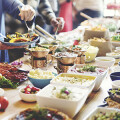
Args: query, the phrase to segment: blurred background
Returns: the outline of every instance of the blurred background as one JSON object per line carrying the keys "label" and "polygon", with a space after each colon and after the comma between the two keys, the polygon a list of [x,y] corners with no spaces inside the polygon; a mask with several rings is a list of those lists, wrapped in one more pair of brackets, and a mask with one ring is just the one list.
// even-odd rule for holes
{"label": "blurred background", "polygon": [[[114,18],[118,19],[120,16],[120,10],[119,6],[120,4],[120,0],[96,0],[96,4],[95,5],[95,0],[48,0],[49,1],[54,13],[58,18],[59,16],[64,18],[65,22],[65,26],[63,30],[60,32],[67,32],[72,30],[79,26],[81,22],[85,20],[85,17],[82,21],[82,17],[80,15],[79,17],[79,12],[84,12],[85,10],[86,14],[87,14],[92,17],[101,17]],[[23,24],[19,21],[18,20],[14,20],[10,15],[6,14],[6,34],[11,34],[16,32],[25,33],[27,32],[27,28],[26,28],[25,24]],[[32,6],[36,11],[36,17],[35,24],[37,24],[41,26],[46,30],[52,34],[54,34],[53,28],[49,25],[46,24],[42,16],[38,13],[37,8],[39,4],[39,0],[19,0],[21,1],[25,4],[28,4]],[[23,56],[25,54],[23,54],[25,50],[23,49],[12,49],[14,50],[9,50],[10,62]],[[92,1],[94,2],[93,6],[91,6],[91,11],[88,11],[90,10],[86,7],[87,3],[88,5],[93,2]],[[95,11],[94,9],[97,4],[98,1],[100,4],[98,8],[100,9]],[[76,5],[80,5],[82,6],[83,1],[86,8],[83,9],[83,8],[79,6],[79,7]],[[96,12],[95,16],[91,16],[91,13],[95,12]],[[19,51],[19,54],[15,54],[13,53],[18,53]],[[80,17],[81,21],[79,19]],[[15,56],[16,55],[18,56]]]}

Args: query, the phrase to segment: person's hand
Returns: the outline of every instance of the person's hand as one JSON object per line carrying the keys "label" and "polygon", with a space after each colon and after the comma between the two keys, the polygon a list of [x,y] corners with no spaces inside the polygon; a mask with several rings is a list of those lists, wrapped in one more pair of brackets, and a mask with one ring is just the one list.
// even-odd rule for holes
{"label": "person's hand", "polygon": [[59,17],[51,19],[51,22],[50,22],[52,26],[53,26],[55,31],[56,31],[57,27],[59,31],[63,29],[64,28],[64,24],[65,22],[63,18],[62,17]]}
{"label": "person's hand", "polygon": [[28,5],[24,5],[21,9],[20,7],[20,12],[19,16],[21,17],[21,20],[28,21],[32,21],[35,15],[35,11],[32,7]]}
{"label": "person's hand", "polygon": [[0,50],[12,49],[19,48],[23,48],[28,46],[11,46],[5,45],[5,44],[0,42]]}

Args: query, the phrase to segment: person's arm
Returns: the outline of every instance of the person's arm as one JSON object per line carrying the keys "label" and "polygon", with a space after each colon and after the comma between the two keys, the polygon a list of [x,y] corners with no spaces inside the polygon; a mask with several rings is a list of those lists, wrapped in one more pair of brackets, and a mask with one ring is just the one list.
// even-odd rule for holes
{"label": "person's arm", "polygon": [[25,6],[24,5],[23,3],[18,0],[3,0],[3,8],[5,12],[6,12],[15,18],[21,20],[21,19],[19,15],[20,11],[19,12],[18,6],[21,7]]}
{"label": "person's arm", "polygon": [[24,20],[25,21],[29,21],[33,22],[34,14],[35,16],[35,11],[32,7],[28,5],[24,5],[23,3],[18,0],[3,0],[3,6],[4,12],[6,12],[15,18],[20,20],[23,21]]}
{"label": "person's arm", "polygon": [[39,4],[38,9],[39,14],[41,14],[45,20],[47,24],[51,24],[56,30],[57,28],[58,26],[60,31],[61,30],[62,30],[64,26],[64,19],[60,17],[56,18],[56,17],[52,9],[48,0],[41,0]]}
{"label": "person's arm", "polygon": [[[23,46],[10,46],[3,44],[5,43],[0,42],[0,50],[2,50],[12,49],[19,48],[23,48]],[[25,45],[24,47],[26,47]]]}
{"label": "person's arm", "polygon": [[40,0],[39,7],[38,5],[38,10],[39,14],[41,14],[45,20],[47,24],[50,24],[50,22],[52,18],[56,18],[56,17],[52,9],[48,0]]}

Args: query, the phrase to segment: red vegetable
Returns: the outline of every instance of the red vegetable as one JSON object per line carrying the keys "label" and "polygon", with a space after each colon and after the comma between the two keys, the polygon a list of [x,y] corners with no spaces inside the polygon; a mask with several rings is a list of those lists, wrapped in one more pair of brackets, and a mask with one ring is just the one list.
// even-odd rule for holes
{"label": "red vegetable", "polygon": [[0,111],[4,111],[7,107],[9,103],[6,97],[2,96],[0,98]]}
{"label": "red vegetable", "polygon": [[32,91],[39,91],[39,88],[35,87],[32,87]]}
{"label": "red vegetable", "polygon": [[75,40],[73,45],[78,45],[79,44],[79,40]]}

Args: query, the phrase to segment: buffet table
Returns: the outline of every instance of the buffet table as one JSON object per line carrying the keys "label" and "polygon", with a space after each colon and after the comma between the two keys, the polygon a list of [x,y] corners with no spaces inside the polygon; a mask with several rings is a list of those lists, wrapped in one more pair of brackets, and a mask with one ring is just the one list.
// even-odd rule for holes
{"label": "buffet table", "polygon": [[[25,87],[28,84],[32,84],[28,81],[27,81],[23,83],[16,89],[4,89],[5,91],[4,97],[5,96],[7,97],[9,101],[9,105],[5,112],[0,112],[0,120],[1,120],[6,117],[19,112],[23,110],[28,108],[32,108],[36,106],[38,104],[36,103],[29,103],[22,101],[19,95],[18,91],[21,87]],[[94,109],[99,105],[103,104],[103,101],[106,96],[108,96],[107,91],[107,90],[112,87],[111,86],[109,74],[107,76],[102,83],[101,86],[100,90],[97,92],[92,92],[85,103],[81,110],[79,112],[74,118],[74,120],[83,120],[83,118],[87,115]],[[22,60],[24,64],[22,67],[23,68],[26,70],[28,70],[32,69],[31,65],[30,64],[29,58],[24,57],[20,59],[20,61]],[[44,69],[53,70],[51,71],[55,72],[57,71],[53,68],[53,64],[56,64],[54,63],[52,64],[50,64]]]}

